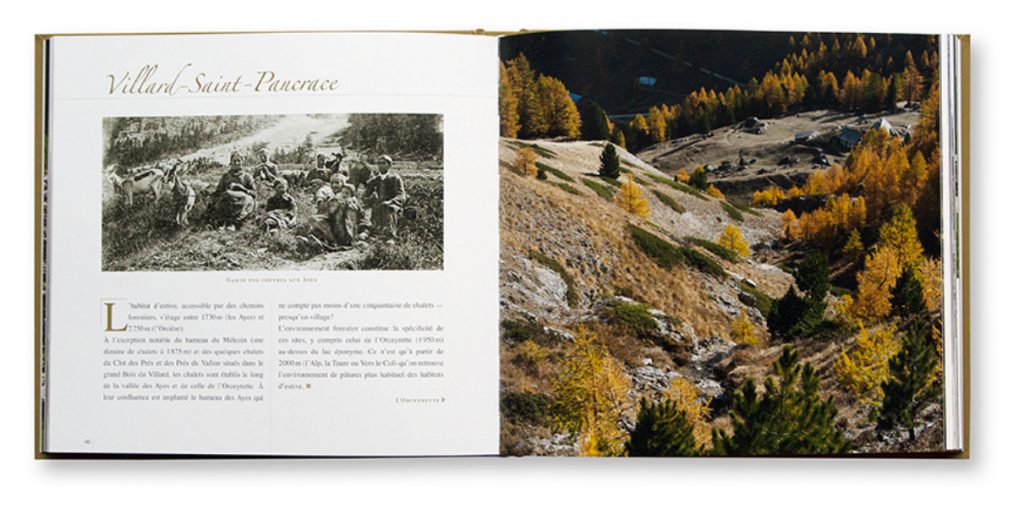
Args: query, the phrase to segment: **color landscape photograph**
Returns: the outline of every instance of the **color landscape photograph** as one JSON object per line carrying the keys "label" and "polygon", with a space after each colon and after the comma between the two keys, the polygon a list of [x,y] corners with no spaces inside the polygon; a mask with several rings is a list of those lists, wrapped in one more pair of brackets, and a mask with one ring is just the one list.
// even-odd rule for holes
{"label": "color landscape photograph", "polygon": [[817,455],[939,452],[944,449],[942,373],[942,226],[940,181],[938,56],[936,38],[923,35],[674,31],[580,31],[525,34],[502,39],[500,79],[501,275],[501,453],[508,455],[661,456]]}

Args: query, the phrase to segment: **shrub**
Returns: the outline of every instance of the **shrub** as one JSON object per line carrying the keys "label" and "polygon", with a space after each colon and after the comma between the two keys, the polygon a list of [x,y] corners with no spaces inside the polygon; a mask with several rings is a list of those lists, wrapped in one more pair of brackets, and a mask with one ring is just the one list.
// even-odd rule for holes
{"label": "shrub", "polygon": [[677,213],[682,213],[686,211],[677,201],[667,194],[660,191],[656,189],[652,189],[651,192],[664,204],[670,208]]}
{"label": "shrub", "polygon": [[551,184],[568,193],[573,195],[578,196],[582,194],[579,190],[573,187],[568,184],[562,183],[558,183],[548,182]]}
{"label": "shrub", "polygon": [[514,342],[523,342],[533,339],[538,339],[545,336],[544,326],[532,321],[502,320],[501,325],[503,339]]}
{"label": "shrub", "polygon": [[709,251],[713,254],[721,258],[730,262],[739,262],[739,256],[735,250],[726,247],[714,242],[694,237],[692,238],[688,238],[688,241]]}
{"label": "shrub", "polygon": [[684,258],[676,246],[653,234],[641,228],[634,225],[627,225],[627,229],[636,243],[644,253],[654,260],[657,265],[665,269],[669,269],[683,262]]}
{"label": "shrub", "polygon": [[502,418],[524,421],[536,425],[542,424],[549,418],[552,407],[552,400],[547,394],[531,392],[507,392],[502,394],[501,401]]}
{"label": "shrub", "polygon": [[609,321],[618,324],[640,336],[650,336],[658,334],[659,324],[655,317],[650,313],[652,307],[643,303],[615,302],[608,305],[608,311]]}
{"label": "shrub", "polygon": [[592,190],[602,198],[609,201],[612,201],[614,197],[614,193],[612,189],[605,185],[586,178],[581,178],[583,184]]}
{"label": "shrub", "polygon": [[546,173],[549,173],[559,178],[568,182],[574,182],[573,178],[564,172],[554,167],[548,165],[542,162],[538,162],[536,163],[538,171],[542,171]]}
{"label": "shrub", "polygon": [[677,190],[705,200],[708,198],[704,194],[695,188],[685,183],[680,182],[676,182],[666,177],[651,173],[645,173],[648,177],[657,182]]}
{"label": "shrub", "polygon": [[735,221],[743,221],[744,218],[741,212],[734,206],[727,202],[723,201],[720,204],[722,208],[727,214],[729,217]]}
{"label": "shrub", "polygon": [[653,234],[639,227],[632,225],[627,225],[627,229],[636,243],[644,253],[654,260],[657,265],[665,269],[670,269],[680,264],[685,264],[697,270],[720,277],[725,277],[725,271],[719,264],[709,257],[692,248],[680,247],[668,242]]}
{"label": "shrub", "polygon": [[707,187],[706,193],[711,197],[717,199],[724,199],[725,195],[716,187],[712,184]]}
{"label": "shrub", "polygon": [[774,300],[766,294],[755,287],[743,282],[739,282],[739,286],[741,290],[753,296],[756,301],[756,307],[763,316],[768,317],[774,304]]}
{"label": "shrub", "polygon": [[680,247],[678,251],[682,257],[684,263],[693,268],[699,271],[719,277],[726,277],[725,271],[716,261],[704,254],[692,248]]}

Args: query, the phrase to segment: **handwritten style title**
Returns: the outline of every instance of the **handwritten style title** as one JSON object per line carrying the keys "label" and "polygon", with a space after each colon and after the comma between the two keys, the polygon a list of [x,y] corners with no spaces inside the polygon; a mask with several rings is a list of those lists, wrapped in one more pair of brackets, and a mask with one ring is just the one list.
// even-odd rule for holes
{"label": "handwritten style title", "polygon": [[216,75],[194,69],[192,64],[188,63],[169,72],[163,71],[158,64],[149,64],[118,74],[108,74],[108,95],[137,96],[174,96],[182,94],[227,94],[248,93],[263,94],[286,93],[327,93],[335,91],[340,87],[337,79],[318,77],[314,78],[290,77],[282,77],[272,70],[258,70],[252,73],[233,76]]}

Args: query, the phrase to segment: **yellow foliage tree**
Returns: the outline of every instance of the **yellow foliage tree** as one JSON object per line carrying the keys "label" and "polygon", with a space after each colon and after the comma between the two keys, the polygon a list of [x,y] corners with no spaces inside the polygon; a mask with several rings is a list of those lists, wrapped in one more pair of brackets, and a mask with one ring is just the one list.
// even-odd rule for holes
{"label": "yellow foliage tree", "polygon": [[517,172],[524,175],[535,177],[537,176],[538,170],[536,163],[538,156],[536,152],[531,148],[527,147],[523,147],[516,151],[516,158],[513,164],[513,169]]}
{"label": "yellow foliage tree", "polygon": [[752,201],[753,205],[765,207],[773,207],[786,198],[785,192],[780,188],[776,186],[772,186],[764,190],[757,191],[753,194]]}
{"label": "yellow foliage tree", "polygon": [[942,307],[943,292],[942,285],[942,269],[941,260],[932,258],[928,258],[921,261],[920,265],[917,269],[917,277],[922,287],[922,293],[926,308],[932,312],[939,311]]}
{"label": "yellow foliage tree", "polygon": [[854,229],[850,234],[842,250],[843,254],[850,256],[858,256],[864,249],[861,237],[859,230]]}
{"label": "yellow foliage tree", "polygon": [[900,350],[901,344],[896,335],[895,327],[883,326],[869,332],[861,323],[853,350],[848,353],[844,349],[835,365],[837,379],[842,386],[855,395],[862,405],[879,406],[883,395],[881,385],[889,376],[888,362]]}
{"label": "yellow foliage tree", "polygon": [[723,230],[718,239],[719,244],[735,251],[740,257],[746,257],[750,255],[750,249],[739,228],[729,223]]}
{"label": "yellow foliage tree", "polygon": [[710,446],[712,438],[712,430],[710,422],[711,413],[709,406],[709,400],[700,399],[699,392],[693,384],[683,377],[677,377],[672,379],[664,395],[664,399],[672,401],[686,412],[686,418],[693,427],[694,437],[698,445],[706,448]]}
{"label": "yellow foliage tree", "polygon": [[723,193],[713,185],[709,185],[707,189],[706,188],[706,193],[710,196],[717,199],[724,199],[725,197]]}
{"label": "yellow foliage tree", "polygon": [[577,331],[571,347],[561,362],[561,372],[554,383],[555,401],[555,413],[554,420],[559,429],[568,430],[579,437],[580,455],[620,455],[627,435],[619,421],[628,417],[634,408],[629,396],[630,380],[622,364],[611,356],[603,344],[598,342],[595,335],[581,326]]}
{"label": "yellow foliage tree", "polygon": [[856,276],[858,285],[857,296],[851,312],[860,318],[877,319],[887,315],[891,308],[891,291],[902,270],[897,252],[887,246],[879,246],[867,258],[863,269]]}
{"label": "yellow foliage tree", "polygon": [[686,183],[690,180],[690,176],[685,168],[680,168],[674,176],[674,181],[682,183]]}
{"label": "yellow foliage tree", "polygon": [[747,317],[745,312],[741,311],[740,317],[733,320],[731,327],[731,336],[734,342],[741,344],[756,345],[760,344],[760,339],[753,324]]}
{"label": "yellow foliage tree", "polygon": [[901,269],[905,266],[911,265],[916,267],[923,254],[923,250],[918,235],[915,219],[909,207],[904,204],[900,204],[896,208],[892,218],[883,225],[879,232],[879,240],[878,245],[891,248],[895,253]]}
{"label": "yellow foliage tree", "polygon": [[570,138],[578,138],[580,134],[581,118],[576,106],[570,97],[568,91],[562,82],[556,78],[540,75],[538,79],[537,85],[542,111],[551,135],[566,136]]}
{"label": "yellow foliage tree", "polygon": [[499,97],[500,127],[502,136],[513,138],[517,137],[520,129],[519,118],[519,98],[514,90],[510,76],[510,70],[513,74],[516,68],[499,63],[500,78],[499,81]]}
{"label": "yellow foliage tree", "polygon": [[790,241],[798,239],[800,235],[798,219],[792,210],[793,209],[788,209],[781,215],[781,220],[783,237]]}
{"label": "yellow foliage tree", "polygon": [[619,193],[616,198],[616,203],[626,211],[646,219],[650,214],[649,205],[640,188],[633,180],[632,175],[628,175],[626,182],[621,185]]}

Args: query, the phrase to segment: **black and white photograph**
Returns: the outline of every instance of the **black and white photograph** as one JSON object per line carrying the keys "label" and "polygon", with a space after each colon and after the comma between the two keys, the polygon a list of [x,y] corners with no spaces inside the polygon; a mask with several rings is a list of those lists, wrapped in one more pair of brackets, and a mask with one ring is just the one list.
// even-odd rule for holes
{"label": "black and white photograph", "polygon": [[443,116],[436,114],[355,113],[341,114],[145,117],[120,117],[103,119],[102,271],[315,270],[443,270],[444,256],[444,207]]}

